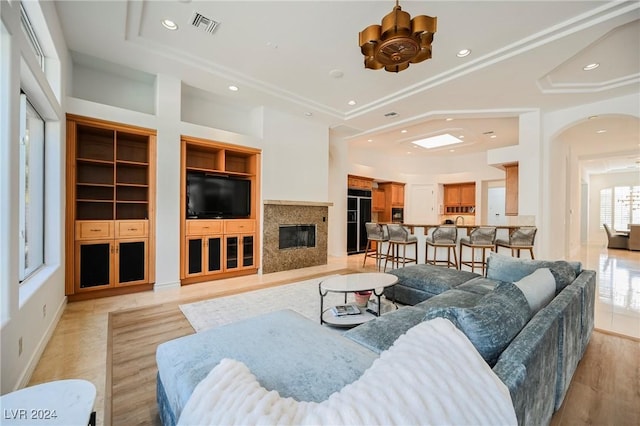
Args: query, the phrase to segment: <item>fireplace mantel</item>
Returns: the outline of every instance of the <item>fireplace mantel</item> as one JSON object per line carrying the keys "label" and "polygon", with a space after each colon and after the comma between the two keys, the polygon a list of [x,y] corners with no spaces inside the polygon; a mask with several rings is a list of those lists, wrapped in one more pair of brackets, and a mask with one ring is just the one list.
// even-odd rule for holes
{"label": "fireplace mantel", "polygon": [[300,201],[278,200],[264,200],[263,203],[265,205],[276,205],[299,206],[323,207],[333,206],[333,202],[326,202],[304,201]]}

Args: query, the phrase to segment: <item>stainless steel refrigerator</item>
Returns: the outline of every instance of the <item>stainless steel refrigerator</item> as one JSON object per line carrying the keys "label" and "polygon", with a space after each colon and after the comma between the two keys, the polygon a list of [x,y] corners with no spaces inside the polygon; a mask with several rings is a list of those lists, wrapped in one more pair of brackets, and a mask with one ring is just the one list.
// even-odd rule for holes
{"label": "stainless steel refrigerator", "polygon": [[355,189],[348,189],[348,195],[347,218],[347,254],[353,254],[365,252],[367,241],[367,237],[365,223],[371,222],[371,208],[372,204],[371,191]]}

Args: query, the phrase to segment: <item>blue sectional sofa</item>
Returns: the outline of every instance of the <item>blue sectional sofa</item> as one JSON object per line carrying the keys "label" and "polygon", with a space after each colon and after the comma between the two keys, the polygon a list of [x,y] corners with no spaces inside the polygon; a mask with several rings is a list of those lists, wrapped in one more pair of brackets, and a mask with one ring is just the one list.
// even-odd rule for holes
{"label": "blue sectional sofa", "polygon": [[[399,278],[396,295],[413,303],[354,328],[341,335],[291,311],[279,311],[164,343],[157,349],[158,379],[158,404],[163,425],[174,425],[196,385],[224,358],[232,358],[244,362],[264,387],[300,401],[323,401],[336,391],[357,379],[384,350],[388,349],[399,336],[422,321],[437,317],[447,318],[464,332],[509,390],[519,425],[547,424],[563,400],[574,372],[588,344],[593,328],[595,289],[595,271],[582,270],[579,263],[519,260],[493,253],[488,260],[487,277],[433,266],[415,265],[393,271]],[[542,295],[544,287],[550,295]]]}

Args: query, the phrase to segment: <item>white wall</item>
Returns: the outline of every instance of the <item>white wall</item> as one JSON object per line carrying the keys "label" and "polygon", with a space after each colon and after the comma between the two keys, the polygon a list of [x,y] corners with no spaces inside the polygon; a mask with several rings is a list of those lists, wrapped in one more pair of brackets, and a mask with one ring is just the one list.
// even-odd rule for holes
{"label": "white wall", "polygon": [[329,131],[327,127],[316,123],[311,119],[303,116],[299,117],[273,110],[265,109],[262,168],[263,199],[272,200],[289,200],[327,202],[329,195],[328,187],[329,177]]}
{"label": "white wall", "polygon": [[[1,19],[7,31],[2,33],[2,45],[0,86],[2,111],[0,115],[0,145],[1,149],[0,162],[0,206],[0,296],[2,300],[1,363],[1,393],[5,393],[25,386],[65,306],[64,283],[64,155],[65,151],[63,98],[69,70],[66,48],[53,3],[25,2],[25,7],[47,57],[46,74],[42,72],[20,27],[19,2],[0,1]],[[23,89],[45,121],[45,264],[20,285],[18,281],[18,186],[19,92]],[[22,354],[18,349],[18,340],[22,338]]]}

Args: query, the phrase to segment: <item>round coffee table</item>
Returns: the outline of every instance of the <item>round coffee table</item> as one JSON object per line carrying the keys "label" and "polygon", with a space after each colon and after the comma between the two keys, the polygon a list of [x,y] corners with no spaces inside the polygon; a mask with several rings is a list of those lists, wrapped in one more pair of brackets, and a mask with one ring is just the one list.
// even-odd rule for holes
{"label": "round coffee table", "polygon": [[[381,297],[385,288],[395,285],[399,278],[393,274],[373,272],[371,273],[358,273],[333,276],[324,280],[319,283],[320,304],[320,324],[326,323],[333,326],[344,327],[351,327],[368,321],[380,315],[381,313]],[[345,305],[348,293],[363,292],[366,291],[372,291],[377,298],[377,311],[370,311],[364,307],[359,307],[360,313],[356,314],[336,316],[332,312],[333,306],[326,309],[324,307],[324,298],[329,292],[336,293],[344,293]]]}

